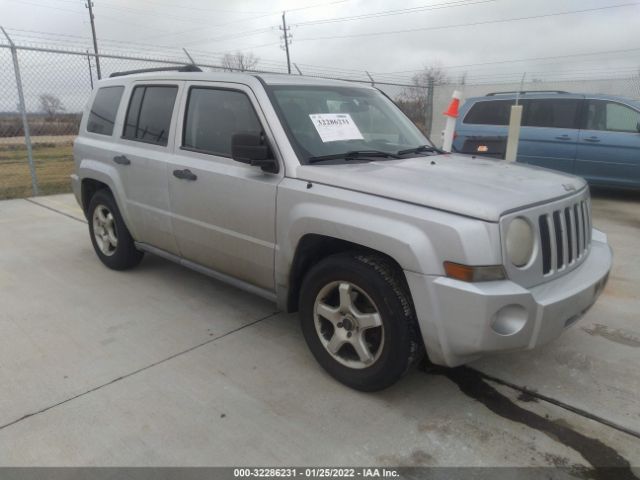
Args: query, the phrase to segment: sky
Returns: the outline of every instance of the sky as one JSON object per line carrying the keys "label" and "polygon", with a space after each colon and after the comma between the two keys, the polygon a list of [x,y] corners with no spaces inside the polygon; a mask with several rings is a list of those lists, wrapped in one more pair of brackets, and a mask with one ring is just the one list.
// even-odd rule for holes
{"label": "sky", "polygon": [[[584,78],[630,75],[640,69],[640,0],[408,0],[401,2],[386,0],[277,0],[273,1],[163,0],[93,0],[99,48],[105,52],[133,52],[184,58],[181,48],[186,48],[197,61],[216,63],[225,52],[250,52],[260,58],[259,69],[283,69],[286,56],[282,48],[281,14],[284,10],[291,34],[290,57],[303,73],[367,71],[378,80],[408,81],[413,74],[426,66],[437,65],[454,81],[466,74],[468,82],[490,79],[518,79],[526,72],[527,78]],[[0,0],[0,25],[5,27],[16,43],[61,48],[90,48],[90,26],[84,0]]]}

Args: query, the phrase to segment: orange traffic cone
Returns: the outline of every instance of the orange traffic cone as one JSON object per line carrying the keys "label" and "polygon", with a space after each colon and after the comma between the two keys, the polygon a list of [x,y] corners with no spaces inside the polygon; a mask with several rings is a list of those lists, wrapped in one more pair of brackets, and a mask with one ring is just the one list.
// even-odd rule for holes
{"label": "orange traffic cone", "polygon": [[447,110],[443,112],[443,115],[453,118],[457,118],[459,113],[458,112],[460,103],[460,99],[459,98],[453,97],[451,101]]}

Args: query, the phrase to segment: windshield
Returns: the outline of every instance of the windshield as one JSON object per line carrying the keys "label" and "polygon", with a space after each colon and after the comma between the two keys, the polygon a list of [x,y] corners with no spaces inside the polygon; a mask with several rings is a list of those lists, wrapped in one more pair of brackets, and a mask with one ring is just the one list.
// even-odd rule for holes
{"label": "windshield", "polygon": [[[363,152],[360,157],[367,157],[366,152],[378,152],[376,159],[380,159],[382,153],[396,154],[401,150],[415,149],[430,142],[406,116],[386,96],[374,89],[343,86],[286,86],[271,86],[269,89],[278,114],[290,140],[302,163],[311,163],[314,159],[351,152]],[[337,158],[338,162],[346,160]]]}

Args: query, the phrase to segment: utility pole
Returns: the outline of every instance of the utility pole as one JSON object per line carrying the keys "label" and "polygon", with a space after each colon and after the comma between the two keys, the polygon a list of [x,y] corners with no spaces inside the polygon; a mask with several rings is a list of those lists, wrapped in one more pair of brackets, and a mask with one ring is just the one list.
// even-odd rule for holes
{"label": "utility pole", "polygon": [[291,74],[291,67],[289,47],[291,35],[289,33],[289,29],[286,24],[285,11],[283,11],[282,16],[282,25],[280,28],[283,32],[284,48],[286,52],[287,62],[288,73]]}
{"label": "utility pole", "polygon": [[431,132],[433,123],[433,116],[434,94],[434,89],[435,83],[433,75],[429,75],[427,81],[426,103],[425,108],[425,122],[424,122],[426,134],[427,136],[431,136]]}
{"label": "utility pole", "polygon": [[89,51],[87,48],[87,59],[89,72],[91,89],[93,90],[94,87],[92,70],[92,66],[89,53]]}
{"label": "utility pole", "polygon": [[101,78],[101,71],[99,58],[98,54],[98,50],[96,34],[94,19],[93,10],[92,12],[93,4],[92,0],[87,0],[85,6],[89,11],[90,21],[92,32],[96,65],[97,77],[99,81]]}

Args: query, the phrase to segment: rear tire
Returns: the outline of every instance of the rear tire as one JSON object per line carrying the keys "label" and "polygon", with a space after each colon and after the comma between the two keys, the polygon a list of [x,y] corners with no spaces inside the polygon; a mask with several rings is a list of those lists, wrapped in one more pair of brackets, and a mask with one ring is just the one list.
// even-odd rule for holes
{"label": "rear tire", "polygon": [[142,259],[144,254],[135,248],[134,241],[123,220],[112,194],[108,190],[104,189],[96,192],[90,200],[88,210],[88,219],[90,236],[95,252],[104,265],[113,270],[125,270],[130,269],[138,265]]}
{"label": "rear tire", "polygon": [[317,362],[335,379],[355,389],[363,391],[376,391],[389,387],[400,379],[423,355],[423,349],[413,305],[401,270],[389,259],[379,254],[353,252],[333,255],[324,259],[314,266],[306,276],[301,287],[300,308],[301,327],[306,341]]}

